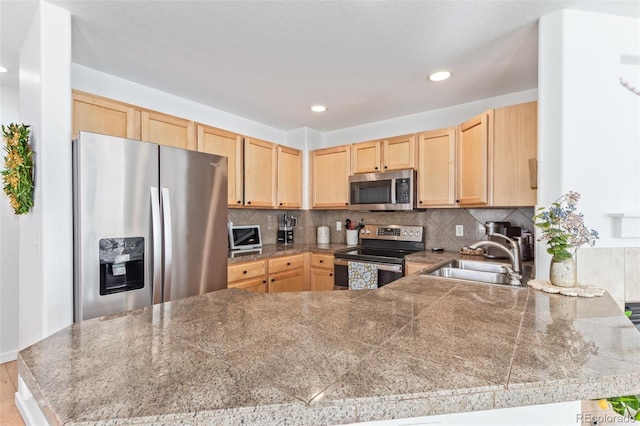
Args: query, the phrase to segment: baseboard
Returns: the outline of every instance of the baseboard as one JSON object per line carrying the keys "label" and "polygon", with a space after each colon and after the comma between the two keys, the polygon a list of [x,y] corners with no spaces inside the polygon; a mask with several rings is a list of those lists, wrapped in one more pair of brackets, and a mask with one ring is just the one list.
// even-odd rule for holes
{"label": "baseboard", "polygon": [[23,419],[26,426],[49,426],[49,424],[35,399],[20,376],[18,376],[18,390],[15,395],[15,404]]}
{"label": "baseboard", "polygon": [[16,351],[12,351],[6,352],[0,354],[0,364],[12,361],[16,361],[18,352],[16,349]]}

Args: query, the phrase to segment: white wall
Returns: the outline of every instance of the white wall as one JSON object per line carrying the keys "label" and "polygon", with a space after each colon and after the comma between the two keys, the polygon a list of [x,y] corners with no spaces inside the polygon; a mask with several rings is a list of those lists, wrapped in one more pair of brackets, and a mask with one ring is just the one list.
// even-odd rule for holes
{"label": "white wall", "polygon": [[40,2],[20,52],[20,117],[22,122],[31,125],[32,148],[35,152],[35,184],[34,207],[30,214],[20,217],[19,256],[19,289],[18,346],[20,350],[72,323],[72,243],[71,160],[71,95],[70,74],[71,52],[71,21],[69,13],[46,2]]}
{"label": "white wall", "polygon": [[[19,236],[19,221],[4,194],[0,194],[0,364],[16,358],[18,345],[18,252],[17,248]],[[0,124],[5,125],[19,122],[19,91],[15,88],[0,85],[0,116],[2,120]],[[1,154],[0,170],[4,169],[4,160],[5,152]]]}
{"label": "white wall", "polygon": [[[596,247],[640,247],[640,238],[617,238],[613,232],[613,220],[607,215],[614,213],[640,212],[640,97],[619,85],[622,55],[638,57],[640,53],[640,21],[629,18],[569,10],[565,10],[540,18],[539,29],[539,177],[538,203],[545,207],[570,189],[582,194],[578,207],[584,214],[586,226],[599,231],[600,235]],[[539,244],[537,248],[537,272],[541,275],[548,273],[549,256],[545,251],[545,246]]]}

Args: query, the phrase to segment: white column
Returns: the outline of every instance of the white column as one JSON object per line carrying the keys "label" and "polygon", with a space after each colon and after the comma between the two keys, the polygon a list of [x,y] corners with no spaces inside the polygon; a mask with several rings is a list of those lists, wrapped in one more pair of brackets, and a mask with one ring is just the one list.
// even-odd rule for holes
{"label": "white column", "polygon": [[20,113],[21,121],[31,126],[32,147],[35,152],[35,186],[34,207],[30,214],[20,217],[19,289],[18,344],[20,350],[72,323],[73,302],[72,297],[72,233],[71,142],[71,92],[70,75],[71,53],[71,22],[70,13],[41,0],[20,53]]}

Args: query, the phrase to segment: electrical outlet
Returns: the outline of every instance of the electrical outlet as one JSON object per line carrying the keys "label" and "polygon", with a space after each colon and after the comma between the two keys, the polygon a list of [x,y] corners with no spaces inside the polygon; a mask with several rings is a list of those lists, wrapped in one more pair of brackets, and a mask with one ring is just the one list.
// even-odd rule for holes
{"label": "electrical outlet", "polygon": [[464,229],[463,225],[456,225],[455,228],[455,235],[458,236],[463,236],[464,234]]}
{"label": "electrical outlet", "polygon": [[340,221],[336,221],[336,231],[341,231],[342,229],[342,223]]}

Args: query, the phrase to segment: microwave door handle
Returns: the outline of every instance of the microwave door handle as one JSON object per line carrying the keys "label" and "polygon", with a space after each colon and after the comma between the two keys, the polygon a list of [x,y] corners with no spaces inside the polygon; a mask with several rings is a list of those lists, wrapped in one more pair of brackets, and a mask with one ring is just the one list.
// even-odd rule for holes
{"label": "microwave door handle", "polygon": [[397,204],[397,201],[396,196],[397,198],[396,191],[396,180],[397,179],[393,178],[390,180],[391,190],[391,204]]}

